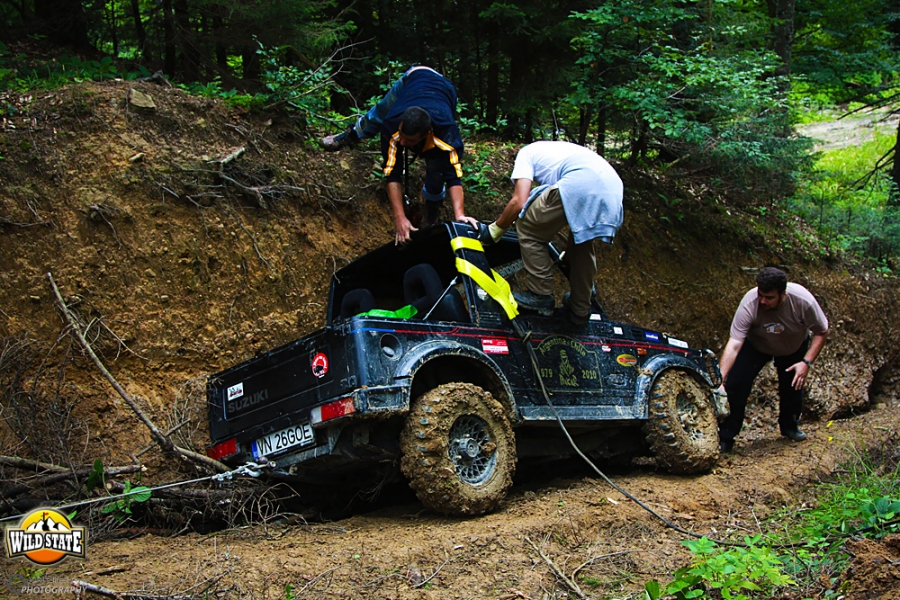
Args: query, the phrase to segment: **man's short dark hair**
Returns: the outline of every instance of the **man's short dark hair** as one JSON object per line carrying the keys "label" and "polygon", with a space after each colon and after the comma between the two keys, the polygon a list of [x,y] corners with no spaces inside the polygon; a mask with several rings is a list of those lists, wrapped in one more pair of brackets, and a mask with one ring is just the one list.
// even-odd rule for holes
{"label": "man's short dark hair", "polygon": [[786,273],[778,268],[772,267],[765,267],[759,271],[756,280],[759,291],[766,292],[776,291],[780,293],[785,292],[788,280]]}
{"label": "man's short dark hair", "polygon": [[427,135],[432,127],[430,116],[423,108],[413,106],[405,110],[402,116],[400,127],[400,132],[407,136]]}

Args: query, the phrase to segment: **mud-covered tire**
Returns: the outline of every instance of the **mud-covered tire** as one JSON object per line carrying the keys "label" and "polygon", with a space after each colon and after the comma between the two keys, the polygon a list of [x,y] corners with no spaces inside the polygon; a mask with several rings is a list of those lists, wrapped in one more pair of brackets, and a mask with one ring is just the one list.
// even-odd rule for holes
{"label": "mud-covered tire", "polygon": [[719,458],[719,444],[718,425],[711,392],[685,371],[667,370],[656,379],[651,390],[648,421],[644,428],[646,438],[659,465],[674,473],[690,474],[708,471]]}
{"label": "mud-covered tire", "polygon": [[494,510],[505,497],[515,472],[516,456],[514,433],[502,405],[480,387],[464,383],[448,383],[440,386],[424,394],[413,402],[401,435],[401,470],[423,504],[434,511],[452,515],[478,515]]}

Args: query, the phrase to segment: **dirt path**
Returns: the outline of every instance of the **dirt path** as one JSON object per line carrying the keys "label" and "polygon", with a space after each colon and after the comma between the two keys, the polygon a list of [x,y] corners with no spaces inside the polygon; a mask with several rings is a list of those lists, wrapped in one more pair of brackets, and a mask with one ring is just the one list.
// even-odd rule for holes
{"label": "dirt path", "polygon": [[[137,539],[91,544],[87,559],[48,569],[45,578],[80,579],[118,591],[140,590],[146,593],[197,593],[208,586],[214,598],[547,598],[578,597],[553,571],[559,568],[588,598],[633,597],[649,579],[666,579],[673,570],[688,563],[688,553],[679,545],[685,536],[669,528],[585,470],[565,478],[552,476],[557,467],[549,467],[544,475],[516,485],[500,511],[477,519],[449,519],[425,512],[417,502],[409,501],[334,522],[310,524],[283,518],[268,524],[205,535],[191,534],[169,539],[145,534]],[[733,454],[725,456],[708,475],[681,478],[655,472],[652,466],[638,467],[613,479],[680,527],[714,537],[738,537],[758,531],[758,523],[787,506],[798,506],[810,483],[828,475],[852,448],[872,447],[896,439],[900,402],[894,396],[868,413],[846,420],[808,424],[809,441],[795,444],[777,436],[771,410],[757,407]]]}
{"label": "dirt path", "polygon": [[815,149],[821,151],[858,145],[872,139],[876,132],[887,134],[896,133],[900,114],[889,115],[885,110],[868,112],[859,112],[846,116],[836,115],[835,120],[805,125],[798,128],[798,132],[802,135],[816,140]]}

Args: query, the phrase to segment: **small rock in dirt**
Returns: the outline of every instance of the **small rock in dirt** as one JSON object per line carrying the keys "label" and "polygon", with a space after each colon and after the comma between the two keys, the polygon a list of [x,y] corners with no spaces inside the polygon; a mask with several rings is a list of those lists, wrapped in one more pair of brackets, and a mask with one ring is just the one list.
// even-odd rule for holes
{"label": "small rock in dirt", "polygon": [[152,98],[148,95],[133,88],[130,88],[128,92],[128,98],[131,105],[141,108],[152,109],[150,110],[157,108]]}

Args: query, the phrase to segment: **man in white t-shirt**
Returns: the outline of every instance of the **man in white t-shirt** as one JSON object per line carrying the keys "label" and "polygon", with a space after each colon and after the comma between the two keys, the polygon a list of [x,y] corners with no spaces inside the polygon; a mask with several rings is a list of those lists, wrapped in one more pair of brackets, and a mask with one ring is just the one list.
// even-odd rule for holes
{"label": "man in white t-shirt", "polygon": [[773,360],[778,375],[780,404],[779,425],[782,435],[794,441],[806,440],[807,435],[798,428],[802,406],[804,385],[811,367],[825,343],[829,332],[827,319],[813,295],[801,285],[788,282],[785,272],[773,267],[765,267],[757,274],[757,287],[747,292],[734,315],[729,338],[720,360],[724,389],[727,394],[731,411],[720,425],[720,449],[726,452],[733,448],[735,438],[742,428],[747,402],[754,380],[764,366]]}
{"label": "man in white t-shirt", "polygon": [[623,221],[623,183],[613,167],[599,155],[582,146],[562,141],[538,141],[521,148],[517,155],[511,177],[515,185],[513,196],[498,219],[483,230],[480,238],[486,243],[499,240],[505,230],[515,221],[526,275],[526,291],[513,293],[518,305],[522,308],[550,316],[555,308],[553,263],[547,245],[564,226],[569,227],[566,255],[569,266],[570,293],[564,300],[571,322],[581,325],[588,322],[596,261],[593,245],[595,238],[610,244]]}

